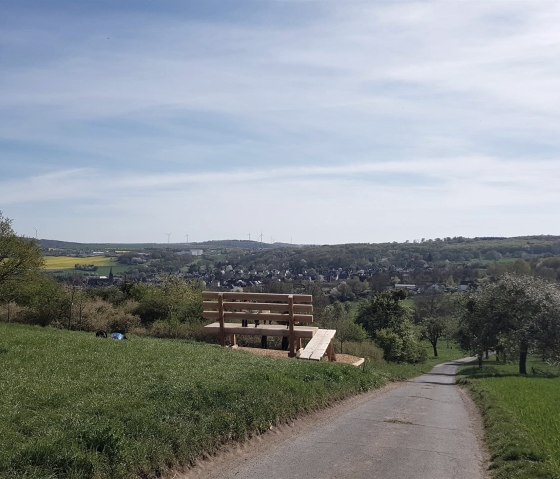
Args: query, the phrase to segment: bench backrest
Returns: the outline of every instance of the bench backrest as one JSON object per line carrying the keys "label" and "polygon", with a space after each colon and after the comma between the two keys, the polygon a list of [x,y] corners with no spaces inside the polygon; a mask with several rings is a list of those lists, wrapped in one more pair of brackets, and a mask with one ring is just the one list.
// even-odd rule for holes
{"label": "bench backrest", "polygon": [[313,323],[313,316],[312,295],[294,294],[253,293],[235,292],[223,292],[203,291],[203,317],[207,320],[255,320],[296,323]]}

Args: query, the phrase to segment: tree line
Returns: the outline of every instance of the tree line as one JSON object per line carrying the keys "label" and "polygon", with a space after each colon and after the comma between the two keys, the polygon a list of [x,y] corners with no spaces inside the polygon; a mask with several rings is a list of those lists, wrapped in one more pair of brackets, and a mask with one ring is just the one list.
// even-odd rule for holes
{"label": "tree line", "polygon": [[[429,341],[437,357],[440,338],[455,338],[464,349],[476,355],[480,360],[489,351],[495,351],[499,360],[518,360],[520,374],[526,374],[527,355],[538,354],[544,359],[556,361],[560,358],[560,291],[558,282],[538,276],[533,269],[522,268],[518,271],[501,271],[494,277],[488,277],[469,293],[434,293],[415,296],[412,305],[403,290],[383,290],[370,293],[368,298],[359,302],[344,301],[344,296],[333,297],[315,283],[299,285],[314,297],[315,314],[320,325],[337,329],[337,339],[341,350],[345,344],[373,344],[382,349],[384,358],[391,361],[420,362],[426,359],[426,350],[420,344],[421,338]],[[0,213],[0,319],[89,331],[104,330],[136,331],[163,337],[204,338],[201,293],[204,285],[199,281],[189,281],[169,274],[160,285],[125,282],[118,287],[85,288],[77,276],[75,283],[60,283],[41,272],[42,256],[36,241],[17,236],[11,227],[11,221]],[[558,258],[544,258],[541,263],[542,268],[554,268],[560,265]],[[288,292],[274,290],[282,286],[270,284],[269,292]]]}

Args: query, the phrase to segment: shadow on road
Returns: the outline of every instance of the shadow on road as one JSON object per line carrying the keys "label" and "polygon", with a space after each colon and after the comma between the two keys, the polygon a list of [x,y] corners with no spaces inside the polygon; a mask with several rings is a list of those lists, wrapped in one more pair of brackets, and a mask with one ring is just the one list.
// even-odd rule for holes
{"label": "shadow on road", "polygon": [[417,380],[411,380],[406,382],[409,382],[407,383],[422,384],[431,384],[436,385],[451,386],[455,386],[455,382],[439,382],[435,381]]}

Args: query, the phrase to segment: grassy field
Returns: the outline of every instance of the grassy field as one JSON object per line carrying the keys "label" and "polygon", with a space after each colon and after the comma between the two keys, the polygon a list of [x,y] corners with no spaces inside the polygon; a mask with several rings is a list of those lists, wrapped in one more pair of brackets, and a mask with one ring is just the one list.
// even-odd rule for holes
{"label": "grassy field", "polygon": [[541,478],[560,479],[560,368],[551,367],[540,361],[533,359],[528,362],[528,371],[534,368],[539,371],[539,375],[518,376],[516,364],[499,365],[492,361],[486,361],[482,370],[475,367],[463,369],[464,382],[468,385],[483,414],[486,431],[486,441],[491,452],[493,476],[500,479],[521,478],[526,479]]}
{"label": "grassy field", "polygon": [[84,257],[84,258],[61,256],[47,256],[43,258],[45,259],[44,268],[48,270],[74,269],[75,264],[90,265],[94,265],[100,267],[104,267],[119,266],[119,264],[115,259],[115,258],[99,256]]}
{"label": "grassy field", "polygon": [[135,337],[123,342],[97,338],[93,334],[0,323],[0,478],[90,478],[157,477],[171,467],[188,464],[226,441],[239,440],[358,392],[379,387],[388,381],[416,375],[430,366],[366,365],[362,369],[343,364],[266,358],[239,351],[198,343]]}

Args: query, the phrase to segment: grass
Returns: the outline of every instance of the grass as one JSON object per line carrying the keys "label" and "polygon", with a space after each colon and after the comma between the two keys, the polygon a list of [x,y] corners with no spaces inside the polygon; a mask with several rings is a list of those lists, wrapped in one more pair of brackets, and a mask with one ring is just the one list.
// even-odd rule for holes
{"label": "grass", "polygon": [[51,256],[44,256],[44,268],[48,270],[74,269],[75,264],[90,265],[94,265],[100,267],[107,267],[107,272],[109,267],[119,266],[119,264],[114,258],[99,256],[83,257]]}
{"label": "grass", "polygon": [[376,363],[374,366],[377,370],[389,375],[392,379],[403,380],[428,372],[437,364],[465,357],[467,354],[463,351],[452,341],[444,341],[438,341],[438,357],[434,356],[431,344],[427,341],[422,341],[423,346],[426,348],[428,355],[426,362],[418,364],[396,363]]}
{"label": "grass", "polygon": [[93,334],[0,323],[0,478],[91,478],[158,477],[170,468],[189,464],[228,440],[239,440],[353,394],[382,386],[388,381],[416,375],[429,366],[411,366],[406,369],[387,364],[378,366],[370,363],[361,368],[341,364],[268,358],[201,343],[134,337],[124,342],[96,338]]}
{"label": "grass", "polygon": [[483,414],[486,432],[486,441],[490,451],[492,462],[491,466],[493,477],[500,479],[521,478],[525,479],[540,478],[560,479],[560,369],[551,367],[533,357],[528,363],[528,371],[532,368],[539,371],[539,375],[518,376],[516,364],[496,364],[493,360],[485,362],[482,369],[475,367],[463,368],[460,373],[465,376],[461,382],[465,383],[471,391]]}

